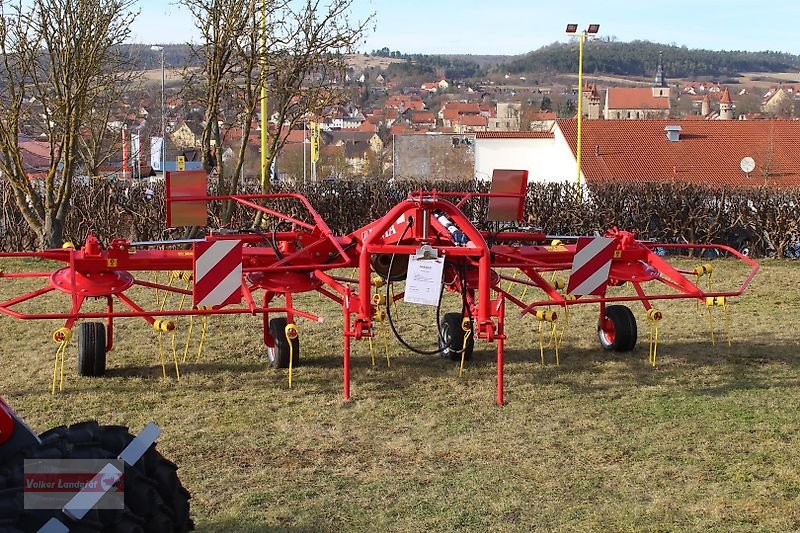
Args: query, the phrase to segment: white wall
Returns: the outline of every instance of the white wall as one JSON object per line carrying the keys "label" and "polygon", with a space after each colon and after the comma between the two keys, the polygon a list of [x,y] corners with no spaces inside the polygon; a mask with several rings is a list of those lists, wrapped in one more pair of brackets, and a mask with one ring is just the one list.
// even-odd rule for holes
{"label": "white wall", "polygon": [[554,138],[540,139],[521,138],[513,139],[476,139],[475,152],[475,175],[477,179],[489,180],[494,169],[523,169],[529,171],[529,182],[574,182],[576,175],[576,165],[575,158],[557,126],[553,128]]}

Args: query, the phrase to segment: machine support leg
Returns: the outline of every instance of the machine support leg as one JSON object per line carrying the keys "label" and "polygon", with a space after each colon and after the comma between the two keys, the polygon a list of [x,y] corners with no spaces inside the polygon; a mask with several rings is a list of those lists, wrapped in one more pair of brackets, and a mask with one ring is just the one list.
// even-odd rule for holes
{"label": "machine support leg", "polygon": [[107,319],[106,336],[107,334],[106,343],[106,353],[110,352],[113,348],[113,297],[108,295],[107,300],[107,311],[109,315]]}
{"label": "machine support leg", "polygon": [[350,400],[351,395],[350,390],[350,359],[351,337],[351,315],[349,307],[350,293],[348,289],[343,307],[344,315],[343,352],[343,397],[345,401]]}
{"label": "machine support leg", "polygon": [[496,401],[498,406],[504,406],[504,340],[502,337],[498,339],[497,352],[497,396]]}
{"label": "machine support leg", "polygon": [[505,299],[501,293],[498,297],[497,314],[498,318],[497,345],[497,401],[498,406],[504,406],[504,343],[505,339],[504,324]]}

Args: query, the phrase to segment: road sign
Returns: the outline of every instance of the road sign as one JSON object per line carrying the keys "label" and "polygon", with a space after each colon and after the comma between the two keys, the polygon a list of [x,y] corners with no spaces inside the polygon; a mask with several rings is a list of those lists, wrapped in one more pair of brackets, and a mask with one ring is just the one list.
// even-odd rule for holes
{"label": "road sign", "polygon": [[591,295],[598,296],[603,296],[607,286],[611,263],[616,246],[616,240],[612,238],[596,237],[580,237],[577,243],[567,290],[568,294],[579,296]]}
{"label": "road sign", "polygon": [[185,156],[177,156],[176,160],[177,168],[178,171],[184,171],[185,169],[185,162],[186,164]]}
{"label": "road sign", "polygon": [[240,303],[242,298],[242,240],[237,240],[200,241],[194,244],[193,297],[193,302],[196,307],[206,306],[219,307],[232,304]]}

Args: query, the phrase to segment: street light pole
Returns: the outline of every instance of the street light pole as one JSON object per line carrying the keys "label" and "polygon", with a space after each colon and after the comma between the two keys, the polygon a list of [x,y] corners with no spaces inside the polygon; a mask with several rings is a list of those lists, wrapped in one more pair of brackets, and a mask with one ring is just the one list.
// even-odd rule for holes
{"label": "street light pole", "polygon": [[152,51],[160,52],[161,56],[161,133],[162,137],[161,158],[161,165],[162,175],[165,175],[166,151],[165,120],[165,70],[164,47],[155,45],[150,47]]}
{"label": "street light pole", "polygon": [[599,30],[599,24],[590,24],[587,29],[577,33],[578,24],[568,24],[565,32],[571,34],[577,34],[578,38],[579,48],[578,85],[578,90],[577,97],[578,101],[577,108],[577,136],[576,159],[577,174],[576,179],[576,193],[579,202],[581,198],[581,160],[582,138],[582,111],[583,89],[583,44],[588,35],[595,35]]}

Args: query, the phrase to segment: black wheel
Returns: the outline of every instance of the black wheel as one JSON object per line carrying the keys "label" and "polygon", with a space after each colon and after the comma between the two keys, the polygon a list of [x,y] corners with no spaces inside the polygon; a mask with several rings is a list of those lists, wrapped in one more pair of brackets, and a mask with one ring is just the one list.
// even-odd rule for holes
{"label": "black wheel", "polygon": [[78,333],[78,375],[85,376],[95,377],[104,375],[106,364],[106,335],[105,324],[98,322],[83,322],[79,324]]}
{"label": "black wheel", "polygon": [[[286,337],[285,328],[288,320],[284,317],[270,319],[269,324],[270,335],[274,338],[274,347],[268,347],[268,357],[270,365],[274,368],[288,368],[290,359],[290,345]],[[295,367],[299,366],[300,362],[299,338],[296,338],[291,341],[291,346],[292,366]]]}
{"label": "black wheel", "polygon": [[474,337],[470,334],[467,340],[466,347],[464,347],[464,342],[465,332],[462,327],[463,314],[459,313],[446,313],[442,319],[440,326],[438,344],[441,356],[454,361],[460,361],[462,356],[462,350],[464,350],[465,360],[471,360],[474,346]]}
{"label": "black wheel", "polygon": [[167,460],[152,446],[134,466],[125,465],[123,481],[124,509],[92,509],[82,521],[74,522],[60,510],[34,510],[24,508],[23,488],[24,478],[23,466],[25,459],[115,459],[134,437],[124,426],[101,426],[94,422],[86,422],[67,427],[63,426],[47,431],[40,436],[41,444],[21,451],[0,464],[0,531],[36,531],[52,518],[56,518],[73,531],[180,532],[193,530],[193,523],[189,516],[189,494],[179,481],[175,464]]}
{"label": "black wheel", "polygon": [[609,351],[624,352],[632,351],[635,347],[637,340],[637,324],[634,316],[632,312],[628,307],[621,305],[612,305],[605,308],[605,317],[601,316],[598,326],[598,336],[601,344],[604,349]]}

